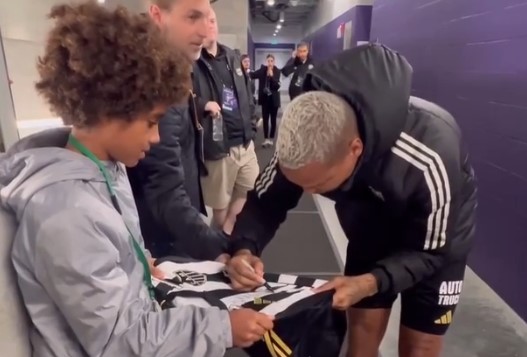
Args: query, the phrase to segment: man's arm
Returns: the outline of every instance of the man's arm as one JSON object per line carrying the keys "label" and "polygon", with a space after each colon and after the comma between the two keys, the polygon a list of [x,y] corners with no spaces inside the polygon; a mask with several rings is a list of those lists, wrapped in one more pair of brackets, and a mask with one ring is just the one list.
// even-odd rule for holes
{"label": "man's arm", "polygon": [[198,95],[194,94],[194,99],[196,104],[196,108],[197,112],[200,117],[205,115],[207,110],[206,109],[208,101],[202,98],[197,96]]}
{"label": "man's arm", "polygon": [[[179,357],[196,356],[223,356],[226,349],[232,346],[231,326],[228,312],[212,308],[207,309],[190,306],[177,307],[158,312],[153,311],[146,289],[139,290],[137,284],[121,267],[122,257],[105,232],[110,231],[115,232],[115,228],[93,220],[93,213],[82,209],[58,213],[48,219],[40,226],[36,240],[34,260],[36,278],[45,289],[75,335],[87,355],[104,357],[119,356]],[[66,216],[68,224],[63,223]]]}
{"label": "man's arm", "polygon": [[285,77],[287,77],[293,73],[294,73],[295,69],[295,63],[296,57],[291,57],[282,69],[281,72]]}
{"label": "man's arm", "polygon": [[193,66],[192,78],[193,88],[193,92],[192,94],[198,116],[200,117],[204,116],[206,112],[206,108],[208,101],[201,98],[196,94],[201,92],[200,87],[199,77],[201,73],[197,60]]}
{"label": "man's arm", "polygon": [[449,253],[457,222],[460,203],[459,199],[463,176],[460,160],[459,143],[453,138],[439,137],[436,143],[425,145],[403,133],[403,140],[399,139],[392,149],[393,155],[404,164],[410,165],[410,174],[406,181],[412,185],[408,203],[409,211],[406,223],[404,237],[406,249],[378,262],[375,269],[372,273],[377,279],[379,293],[398,293],[431,276],[445,264],[446,254]]}
{"label": "man's arm", "polygon": [[286,179],[279,168],[277,156],[276,153],[256,180],[254,189],[248,193],[247,200],[242,211],[237,217],[232,234],[231,252],[234,254],[242,250],[247,250],[256,255],[260,255],[266,246],[274,236],[280,225],[285,221],[288,211],[297,205],[301,197],[303,192],[302,188],[292,183]]}
{"label": "man's arm", "polygon": [[258,69],[249,73],[249,77],[252,79],[256,79],[260,80],[265,76],[267,69],[267,67],[263,65],[260,65],[262,66]]}
{"label": "man's arm", "polygon": [[184,186],[185,176],[181,160],[181,149],[179,143],[181,121],[188,118],[182,118],[184,108],[177,109],[171,108],[160,122],[159,131],[161,140],[159,144],[155,145],[137,167],[141,172],[143,189],[150,210],[158,222],[162,222],[172,235],[183,244],[179,245],[192,257],[198,259],[215,259],[227,250],[228,241],[221,232],[215,231],[204,222],[199,212],[191,203]]}

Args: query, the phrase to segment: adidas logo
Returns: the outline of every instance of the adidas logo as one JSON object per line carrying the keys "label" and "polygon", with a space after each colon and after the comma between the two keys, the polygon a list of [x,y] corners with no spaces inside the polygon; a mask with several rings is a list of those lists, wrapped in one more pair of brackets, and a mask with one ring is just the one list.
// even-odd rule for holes
{"label": "adidas logo", "polygon": [[254,300],[254,304],[257,305],[264,305],[271,304],[271,301],[270,300],[266,300],[261,298],[255,298]]}
{"label": "adidas logo", "polygon": [[452,318],[453,316],[452,311],[448,311],[447,313],[442,316],[438,319],[434,321],[435,324],[444,325],[450,324],[452,322]]}

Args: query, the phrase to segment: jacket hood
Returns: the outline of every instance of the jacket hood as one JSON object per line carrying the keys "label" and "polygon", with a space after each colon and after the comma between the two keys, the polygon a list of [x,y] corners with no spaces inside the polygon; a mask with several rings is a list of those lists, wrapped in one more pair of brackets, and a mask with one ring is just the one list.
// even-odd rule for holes
{"label": "jacket hood", "polygon": [[411,89],[412,68],[405,58],[396,52],[378,44],[370,44],[351,49],[343,52],[328,61],[315,66],[307,75],[304,84],[304,91],[319,90],[333,93],[342,97],[353,107],[357,115],[358,124],[365,147],[362,159],[363,163],[381,155],[391,148],[400,134],[404,126],[407,114]]}
{"label": "jacket hood", "polygon": [[70,132],[70,128],[59,128],[44,131],[25,138],[19,141],[0,157],[0,207],[16,214],[17,218],[20,218],[27,203],[35,193],[48,186],[61,181],[75,180],[96,181],[104,181],[97,166],[87,158],[65,148]]}

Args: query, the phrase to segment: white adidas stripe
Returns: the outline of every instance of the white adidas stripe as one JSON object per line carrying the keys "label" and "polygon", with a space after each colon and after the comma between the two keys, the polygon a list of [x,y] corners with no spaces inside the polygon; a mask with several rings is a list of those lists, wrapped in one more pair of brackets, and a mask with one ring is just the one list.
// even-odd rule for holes
{"label": "white adidas stripe", "polygon": [[443,206],[439,206],[442,210],[441,215],[437,218],[441,220],[441,230],[439,231],[438,242],[440,248],[446,244],[446,233],[448,222],[448,218],[450,213],[451,195],[450,184],[447,172],[442,159],[437,153],[425,145],[409,135],[403,132],[400,137],[405,140],[413,146],[421,150],[427,154],[435,164],[439,170],[438,178],[439,180],[438,185],[444,192],[445,201]]}
{"label": "white adidas stripe", "polygon": [[414,138],[403,132],[400,136],[415,146],[421,149],[434,159],[434,161],[439,168],[440,176],[443,181],[445,192],[446,201],[443,210],[443,216],[442,225],[443,229],[441,232],[441,242],[440,246],[443,246],[446,242],[446,233],[448,222],[448,218],[450,213],[451,195],[451,191],[450,184],[446,168],[445,167],[442,158],[434,151]]}
{"label": "white adidas stripe", "polygon": [[266,192],[271,185],[277,173],[277,170],[276,166],[278,162],[278,157],[276,153],[275,153],[268,166],[264,170],[260,177],[255,184],[255,189],[258,196],[259,197]]}
{"label": "white adidas stripe", "polygon": [[432,212],[428,218],[426,235],[424,249],[430,249],[431,243],[433,221],[434,215],[437,210],[437,203],[436,196],[434,192],[435,190],[428,171],[426,167],[422,164],[397,147],[392,147],[392,152],[408,162],[423,172],[427,185],[430,191],[430,196],[432,207]]}
{"label": "white adidas stripe", "polygon": [[400,137],[391,151],[423,172],[426,184],[430,192],[432,210],[428,218],[427,225],[427,230],[424,249],[436,249],[445,246],[448,217],[450,209],[451,195],[449,181],[443,162],[438,154],[406,133],[402,133]]}

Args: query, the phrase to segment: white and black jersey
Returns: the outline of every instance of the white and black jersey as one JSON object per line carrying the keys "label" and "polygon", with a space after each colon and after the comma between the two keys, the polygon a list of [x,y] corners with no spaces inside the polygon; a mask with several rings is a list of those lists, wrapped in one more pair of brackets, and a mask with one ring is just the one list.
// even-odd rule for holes
{"label": "white and black jersey", "polygon": [[231,288],[229,279],[224,270],[224,264],[210,261],[179,263],[165,260],[157,265],[166,275],[165,281],[155,280],[156,289],[163,297],[162,304],[163,308],[167,304],[171,306],[189,304],[203,306],[213,306],[223,309],[230,310],[240,308],[251,308],[272,315],[278,315],[284,313],[293,305],[314,295],[313,288],[324,284],[325,280],[315,279],[284,274],[276,274],[268,273],[263,276],[274,291],[270,291],[263,286],[254,291],[246,293],[237,292]]}
{"label": "white and black jersey", "polygon": [[[242,308],[250,308],[275,317],[275,329],[266,335],[263,341],[246,350],[251,356],[264,357],[286,356],[311,357],[320,356],[326,357],[337,356],[345,331],[345,317],[331,309],[332,292],[315,294],[313,288],[324,284],[325,280],[316,279],[284,274],[265,274],[264,278],[273,290],[262,287],[250,292],[237,292],[231,288],[229,279],[224,270],[224,264],[210,261],[188,262],[172,257],[156,261],[157,267],[163,271],[166,277],[163,281],[154,279],[157,299],[164,309],[176,306],[191,305],[206,307],[215,307],[226,310]],[[324,353],[316,354],[317,347],[313,345],[311,338],[316,338],[325,348]],[[311,352],[306,354],[300,351]]]}

